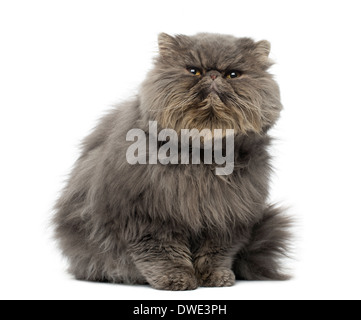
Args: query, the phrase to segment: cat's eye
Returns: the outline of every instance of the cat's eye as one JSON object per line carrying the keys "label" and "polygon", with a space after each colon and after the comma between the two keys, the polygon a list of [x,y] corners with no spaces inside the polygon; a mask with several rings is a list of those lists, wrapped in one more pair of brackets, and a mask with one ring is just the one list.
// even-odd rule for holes
{"label": "cat's eye", "polygon": [[196,76],[200,76],[202,73],[200,69],[194,67],[190,67],[189,69],[188,67],[188,71],[192,74]]}
{"label": "cat's eye", "polygon": [[231,71],[226,74],[226,78],[231,79],[239,78],[242,74],[240,71]]}

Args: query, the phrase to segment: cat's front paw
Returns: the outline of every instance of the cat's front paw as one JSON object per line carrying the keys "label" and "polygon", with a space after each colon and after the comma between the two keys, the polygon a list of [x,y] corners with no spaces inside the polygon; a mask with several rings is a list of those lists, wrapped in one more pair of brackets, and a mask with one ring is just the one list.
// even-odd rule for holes
{"label": "cat's front paw", "polygon": [[202,284],[201,282],[202,287],[229,287],[234,285],[236,280],[236,279],[235,275],[233,271],[229,269],[219,269],[213,271],[206,275],[202,277]]}
{"label": "cat's front paw", "polygon": [[176,271],[178,272],[168,273],[156,278],[149,281],[152,287],[159,290],[180,291],[193,290],[197,289],[199,285],[198,280],[194,274],[190,272],[184,271]]}

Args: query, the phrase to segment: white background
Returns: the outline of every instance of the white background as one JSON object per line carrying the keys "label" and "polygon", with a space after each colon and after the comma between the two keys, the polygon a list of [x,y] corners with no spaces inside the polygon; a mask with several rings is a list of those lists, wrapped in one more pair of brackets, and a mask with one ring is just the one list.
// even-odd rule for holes
{"label": "white background", "polygon": [[[0,137],[1,141],[0,176],[0,299],[352,299],[361,298],[360,255],[361,232],[360,185],[361,181],[360,122],[361,26],[359,1],[218,1],[172,1],[50,0],[38,1],[0,0]],[[275,171],[272,189],[272,199],[291,206],[290,213],[298,218],[296,254],[293,266],[295,278],[288,282],[242,282],[231,288],[219,289],[200,289],[193,292],[161,292],[145,287],[77,282],[65,273],[65,264],[51,239],[49,224],[53,205],[78,154],[78,144],[83,137],[90,132],[96,121],[109,107],[132,96],[150,68],[157,49],[157,34],[164,31],[173,34],[179,33],[216,32],[270,40],[272,44],[272,57],[277,63],[272,70],[281,87],[285,109],[274,134],[279,139],[273,148]]]}

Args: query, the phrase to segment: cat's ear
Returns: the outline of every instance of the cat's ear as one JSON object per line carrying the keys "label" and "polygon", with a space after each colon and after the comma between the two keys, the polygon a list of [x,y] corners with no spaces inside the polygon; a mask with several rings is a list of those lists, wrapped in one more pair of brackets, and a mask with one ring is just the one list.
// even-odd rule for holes
{"label": "cat's ear", "polygon": [[265,40],[263,40],[255,43],[255,48],[253,52],[255,56],[261,64],[264,69],[267,69],[272,66],[274,62],[269,58],[270,53],[271,49],[271,45],[269,41]]}
{"label": "cat's ear", "polygon": [[250,38],[239,38],[238,42],[238,46],[248,54],[250,54],[257,58],[259,62],[266,65],[266,66],[273,63],[270,63],[269,55],[271,50],[271,46],[270,42],[266,40],[262,40],[257,42]]}
{"label": "cat's ear", "polygon": [[262,40],[255,43],[256,46],[255,53],[255,54],[260,57],[268,58],[271,50],[271,45],[269,41],[265,40]]}
{"label": "cat's ear", "polygon": [[172,53],[179,51],[180,47],[179,40],[175,37],[173,37],[165,33],[161,33],[158,37],[158,41],[159,51],[160,55],[165,56],[166,56]]}

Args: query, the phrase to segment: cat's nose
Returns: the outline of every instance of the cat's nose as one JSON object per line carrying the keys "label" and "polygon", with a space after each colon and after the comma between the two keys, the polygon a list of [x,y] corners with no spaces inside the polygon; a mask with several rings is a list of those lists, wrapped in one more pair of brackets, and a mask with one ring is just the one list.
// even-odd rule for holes
{"label": "cat's nose", "polygon": [[213,81],[218,77],[219,77],[220,73],[218,71],[212,70],[211,72],[210,70],[208,74]]}

